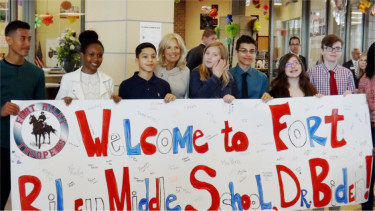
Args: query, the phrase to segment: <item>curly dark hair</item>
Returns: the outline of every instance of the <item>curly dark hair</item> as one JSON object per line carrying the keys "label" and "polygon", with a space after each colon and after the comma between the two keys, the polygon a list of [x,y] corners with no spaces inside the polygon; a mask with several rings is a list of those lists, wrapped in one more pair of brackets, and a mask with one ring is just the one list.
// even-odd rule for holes
{"label": "curly dark hair", "polygon": [[[294,54],[290,53],[289,53],[284,56],[281,59],[278,70],[278,74],[276,78],[271,82],[272,92],[271,90],[271,95],[276,98],[285,97],[290,97],[289,88],[289,83],[287,77],[285,73],[285,66],[288,61],[293,57],[297,59],[300,64],[302,64],[302,62],[298,56]],[[310,82],[309,78],[305,70],[303,65],[301,65],[302,72],[301,73],[299,77],[299,86],[305,95],[306,96],[313,96],[318,93],[317,92],[315,88]]]}

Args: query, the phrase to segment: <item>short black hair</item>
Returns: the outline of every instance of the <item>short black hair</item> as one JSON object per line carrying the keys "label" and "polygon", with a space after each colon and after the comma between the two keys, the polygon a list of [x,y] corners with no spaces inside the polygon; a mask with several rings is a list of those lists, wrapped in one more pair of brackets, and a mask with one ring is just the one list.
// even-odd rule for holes
{"label": "short black hair", "polygon": [[289,40],[289,45],[291,45],[291,40],[293,39],[297,39],[300,45],[301,41],[300,43],[300,38],[296,36],[292,36]]}
{"label": "short black hair", "polygon": [[30,30],[30,25],[27,23],[22,21],[16,20],[14,21],[13,21],[9,23],[8,24],[5,29],[5,36],[9,36],[10,35],[18,29],[21,28],[21,29],[25,29]]}
{"label": "short black hair", "polygon": [[[99,44],[102,48],[104,52],[104,47],[102,43],[100,42],[98,38],[99,38],[98,34],[95,31],[91,30],[87,30],[79,34],[79,40],[81,44],[81,52],[84,54],[89,45],[94,44]],[[73,36],[75,36],[74,34]]]}
{"label": "short black hair", "polygon": [[146,42],[139,44],[136,48],[135,50],[136,58],[139,58],[139,55],[143,49],[147,48],[151,48],[155,50],[155,54],[156,52],[156,48],[153,44],[148,42]]}
{"label": "short black hair", "polygon": [[241,44],[244,43],[250,44],[254,44],[255,48],[257,48],[257,44],[256,42],[251,36],[247,35],[243,35],[240,37],[239,38],[236,43],[236,51],[238,51],[240,47]]}

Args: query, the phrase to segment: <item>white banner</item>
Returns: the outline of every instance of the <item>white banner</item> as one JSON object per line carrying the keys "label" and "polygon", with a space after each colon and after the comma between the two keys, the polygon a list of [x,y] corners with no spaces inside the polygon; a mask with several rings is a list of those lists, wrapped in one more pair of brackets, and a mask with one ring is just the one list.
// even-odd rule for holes
{"label": "white banner", "polygon": [[318,98],[314,97],[275,99],[267,103],[256,100],[236,100],[231,104],[226,104],[221,99],[199,100],[179,100],[166,104],[161,100],[124,100],[117,105],[112,100],[100,101],[73,101],[69,107],[61,101],[14,101],[22,110],[19,115],[11,118],[12,208],[18,210],[110,210],[217,210],[304,209],[317,207],[338,206],[361,203],[367,200],[371,176],[372,152],[369,111],[364,94]]}

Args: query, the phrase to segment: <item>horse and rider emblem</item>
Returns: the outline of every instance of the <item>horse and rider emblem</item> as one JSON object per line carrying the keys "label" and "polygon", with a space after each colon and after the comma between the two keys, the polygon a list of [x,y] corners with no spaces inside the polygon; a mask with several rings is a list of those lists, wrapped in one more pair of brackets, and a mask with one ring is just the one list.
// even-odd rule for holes
{"label": "horse and rider emblem", "polygon": [[[30,118],[30,122],[28,123],[33,125],[33,129],[31,133],[31,134],[35,135],[35,143],[40,150],[41,144],[46,144],[45,142],[46,137],[44,136],[48,135],[48,142],[47,144],[50,144],[50,136],[52,132],[55,136],[56,135],[56,131],[52,126],[47,124],[46,119],[46,117],[43,110],[37,120],[34,115],[30,115],[29,120]],[[43,136],[43,143],[41,143],[41,139]]]}
{"label": "horse and rider emblem", "polygon": [[60,152],[66,144],[68,136],[68,123],[63,113],[55,106],[47,103],[35,103],[23,109],[18,115],[14,124],[13,131],[15,141],[21,151],[28,156],[37,159],[46,159],[54,156]]}

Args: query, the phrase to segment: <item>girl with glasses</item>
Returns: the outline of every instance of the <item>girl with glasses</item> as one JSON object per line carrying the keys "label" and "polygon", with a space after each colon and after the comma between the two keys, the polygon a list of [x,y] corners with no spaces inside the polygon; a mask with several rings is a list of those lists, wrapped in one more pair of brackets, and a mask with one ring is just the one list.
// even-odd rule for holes
{"label": "girl with glasses", "polygon": [[271,88],[270,95],[275,98],[290,97],[296,97],[313,96],[317,94],[317,92],[313,85],[310,82],[303,65],[299,57],[291,53],[287,53],[280,62],[278,70],[278,74],[276,78],[271,82]]}

